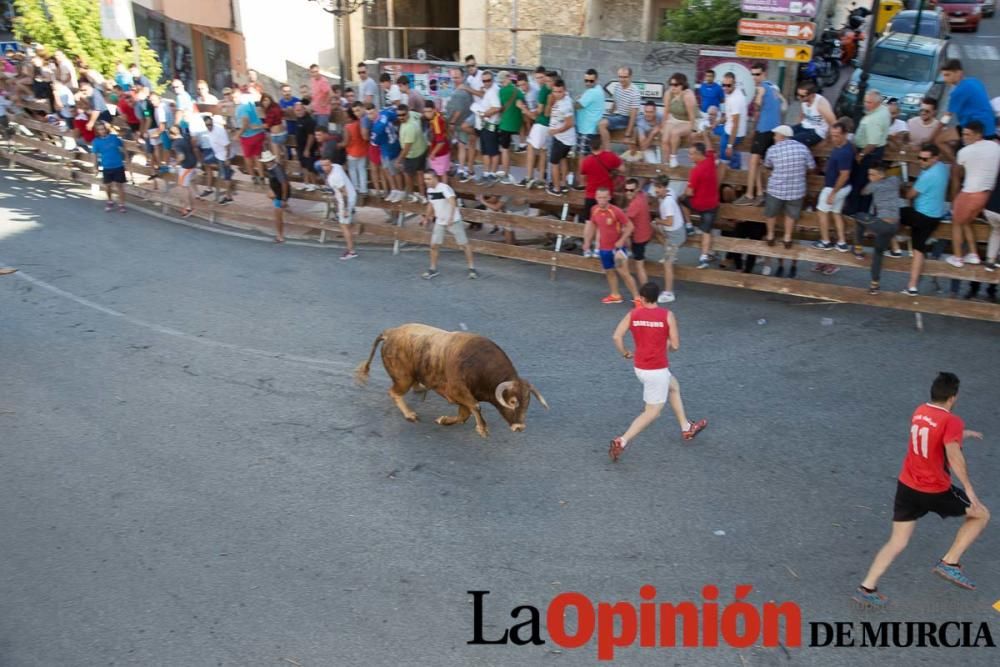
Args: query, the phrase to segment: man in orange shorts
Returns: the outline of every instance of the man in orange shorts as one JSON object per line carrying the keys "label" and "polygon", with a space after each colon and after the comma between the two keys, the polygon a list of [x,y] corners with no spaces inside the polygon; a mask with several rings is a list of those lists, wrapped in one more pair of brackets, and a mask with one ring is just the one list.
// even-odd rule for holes
{"label": "man in orange shorts", "polygon": [[[985,208],[996,180],[996,176],[1000,168],[1000,143],[983,137],[984,127],[980,121],[974,119],[962,128],[962,138],[964,146],[957,154],[956,163],[964,173],[962,189],[954,199],[952,215],[952,235],[953,255],[946,260],[950,265],[960,268],[967,264],[980,264],[981,260],[976,249],[976,241],[972,223]],[[968,242],[968,253],[963,256],[963,242]]]}

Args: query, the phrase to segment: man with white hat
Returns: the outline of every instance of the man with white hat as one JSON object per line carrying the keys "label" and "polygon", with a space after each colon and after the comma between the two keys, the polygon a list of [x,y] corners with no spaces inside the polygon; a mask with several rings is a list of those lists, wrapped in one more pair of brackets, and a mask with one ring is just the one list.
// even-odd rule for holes
{"label": "man with white hat", "polygon": [[801,214],[802,206],[806,191],[806,178],[808,171],[816,167],[815,161],[809,149],[803,144],[791,138],[793,134],[792,128],[787,125],[778,125],[773,131],[775,143],[765,152],[764,167],[773,171],[767,182],[764,214],[767,221],[767,244],[773,246],[775,242],[775,226],[779,216],[784,216],[784,248],[792,248],[792,231]]}
{"label": "man with white hat", "polygon": [[281,243],[285,241],[283,230],[283,210],[288,207],[288,201],[290,194],[290,184],[286,173],[281,164],[276,160],[276,156],[269,151],[264,150],[259,159],[260,163],[264,166],[273,196],[274,218],[276,234],[275,243]]}

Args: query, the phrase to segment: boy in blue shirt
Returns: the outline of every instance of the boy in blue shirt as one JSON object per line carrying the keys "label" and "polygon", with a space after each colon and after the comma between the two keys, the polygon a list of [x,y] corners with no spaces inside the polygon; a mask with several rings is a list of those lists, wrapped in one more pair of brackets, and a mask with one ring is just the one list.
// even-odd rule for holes
{"label": "boy in blue shirt", "polygon": [[108,198],[104,211],[109,212],[114,209],[112,193],[112,185],[116,186],[118,194],[118,212],[125,212],[124,195],[124,185],[126,181],[124,144],[118,136],[110,134],[107,124],[100,120],[95,126],[96,137],[92,143],[92,149],[95,154],[102,169],[103,179]]}

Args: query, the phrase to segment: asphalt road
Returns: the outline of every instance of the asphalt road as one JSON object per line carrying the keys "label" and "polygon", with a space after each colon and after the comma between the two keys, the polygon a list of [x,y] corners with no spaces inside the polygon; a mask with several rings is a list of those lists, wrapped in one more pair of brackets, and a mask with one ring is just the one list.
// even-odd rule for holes
{"label": "asphalt road", "polygon": [[[486,590],[485,637],[500,636],[514,606],[529,604],[544,610],[557,592],[580,591],[594,600],[638,600],[641,585],[653,584],[659,601],[699,600],[702,586],[715,583],[727,604],[737,584],[752,584],[749,603],[795,600],[808,621],[986,620],[999,642],[1000,533],[992,527],[963,561],[980,590],[962,591],[930,574],[957,525],[928,518],[881,588],[894,602],[885,614],[858,612],[847,599],[888,530],[895,476],[908,443],[908,419],[938,370],[953,370],[964,380],[959,413],[987,438],[966,447],[973,478],[986,505],[1000,506],[1000,416],[996,408],[1000,340],[996,324],[924,316],[925,332],[916,331],[912,314],[683,284],[676,305],[683,347],[672,359],[691,416],[710,418],[710,429],[687,445],[667,417],[633,443],[620,464],[608,463],[606,447],[641,407],[641,388],[609,339],[625,308],[601,306],[602,278],[563,271],[554,282],[545,268],[481,258],[479,282],[466,280],[459,255],[445,255],[440,279],[421,281],[427,255],[365,249],[358,261],[337,262],[338,250],[257,242],[166,222],[137,212],[105,215],[99,203],[7,171],[0,173],[0,263],[22,269],[0,283],[0,665],[17,667],[64,665],[529,665],[594,663],[595,643],[559,653],[556,646],[471,646],[474,616],[468,590]],[[380,330],[412,320],[493,337],[550,401],[550,413],[532,405],[526,433],[512,434],[492,408],[483,410],[494,435],[482,441],[470,425],[445,428],[432,419],[453,410],[437,397],[411,401],[423,422],[406,423],[384,393],[389,383],[377,361],[368,388],[355,388],[350,375]],[[743,649],[629,649],[618,652],[621,664],[752,665],[997,664],[998,649],[754,648]]]}

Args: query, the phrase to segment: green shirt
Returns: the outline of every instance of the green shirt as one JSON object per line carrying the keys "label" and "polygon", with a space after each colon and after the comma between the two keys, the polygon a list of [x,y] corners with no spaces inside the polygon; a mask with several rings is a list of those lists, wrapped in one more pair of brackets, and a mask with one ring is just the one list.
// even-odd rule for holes
{"label": "green shirt", "polygon": [[551,89],[546,85],[540,87],[537,95],[538,107],[539,112],[536,118],[535,122],[541,125],[548,126],[549,124],[549,117],[544,112]]}
{"label": "green shirt", "polygon": [[[520,131],[522,125],[523,117],[521,109],[517,105],[517,100],[524,101],[524,94],[514,83],[509,83],[500,89],[499,93],[501,108],[508,107],[502,112],[499,124],[499,129],[511,133],[515,133]],[[515,101],[510,101],[513,96]]]}
{"label": "green shirt", "polygon": [[888,109],[885,105],[880,105],[877,109],[865,115],[861,120],[855,135],[855,144],[859,149],[871,144],[880,147],[886,146],[891,120],[891,116]]}
{"label": "green shirt", "polygon": [[428,145],[423,132],[422,124],[420,115],[410,111],[407,122],[401,124],[399,136],[400,145],[412,144],[411,145],[407,154],[402,157],[406,158],[417,158],[421,156],[426,152]]}

